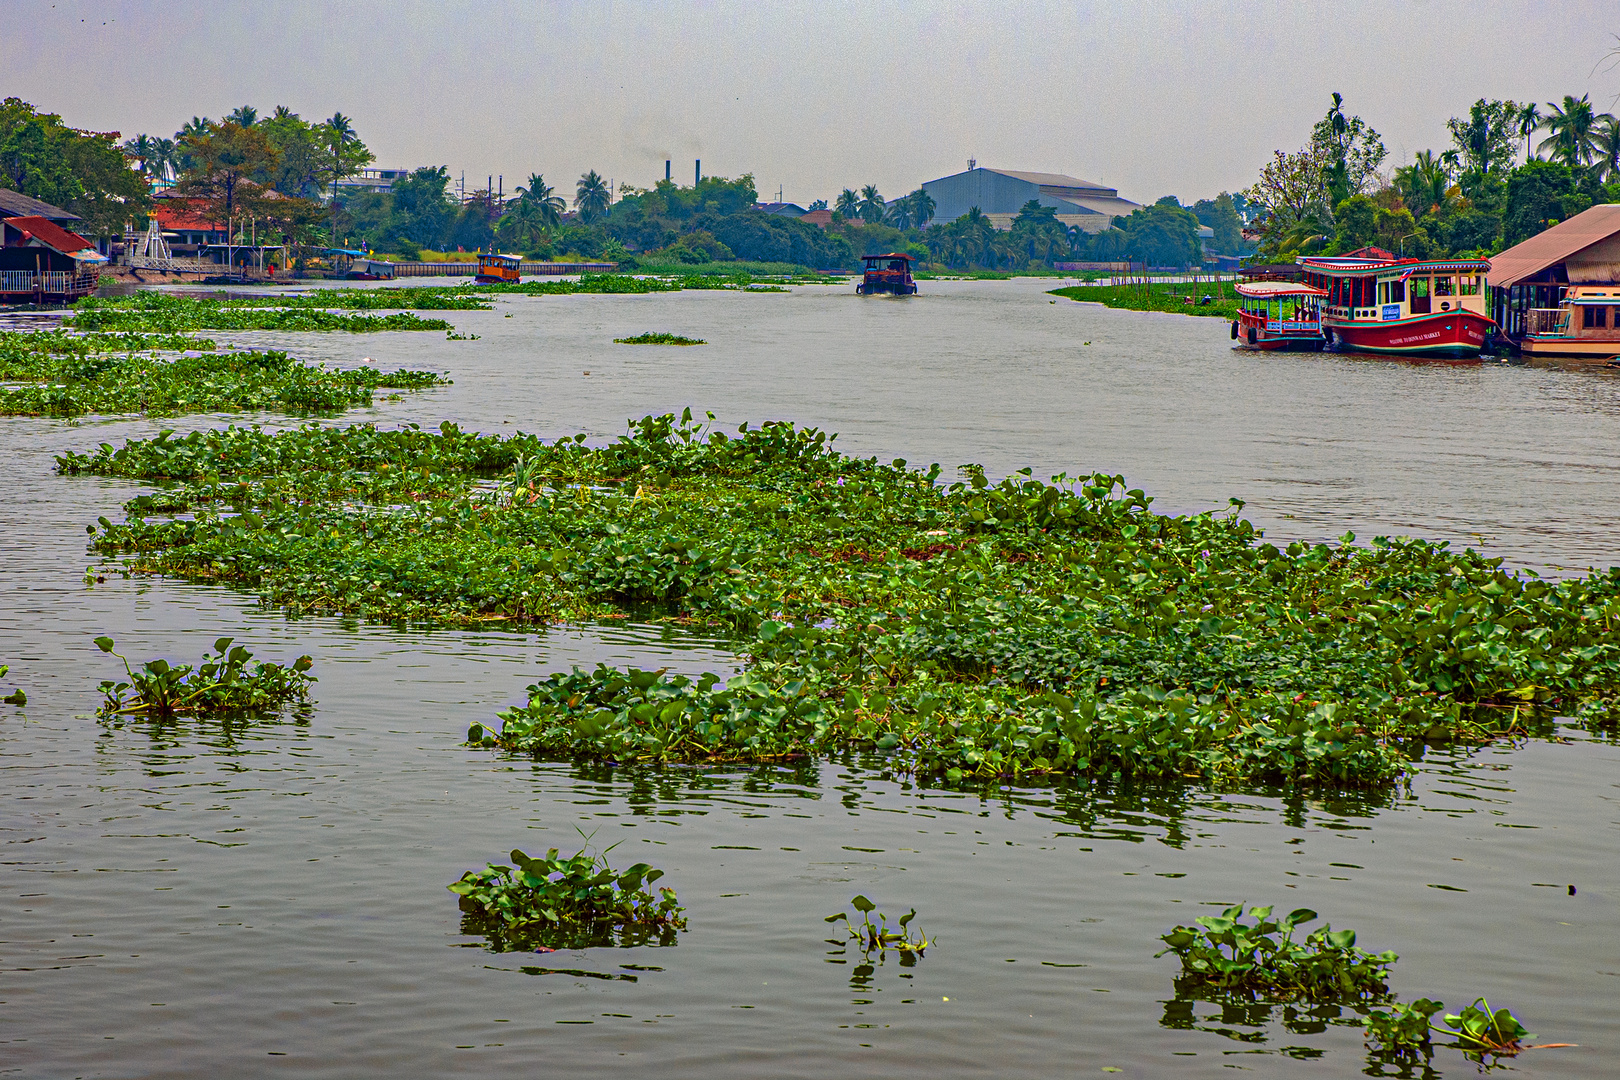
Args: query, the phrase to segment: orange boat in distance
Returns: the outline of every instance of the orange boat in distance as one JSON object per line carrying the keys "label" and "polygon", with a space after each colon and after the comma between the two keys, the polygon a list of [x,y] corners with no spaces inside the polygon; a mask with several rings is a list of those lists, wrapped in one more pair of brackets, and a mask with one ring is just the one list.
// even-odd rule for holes
{"label": "orange boat in distance", "polygon": [[518,283],[520,279],[520,264],[521,260],[519,256],[496,253],[480,253],[474,280],[478,283]]}
{"label": "orange boat in distance", "polygon": [[1310,285],[1283,281],[1240,282],[1233,287],[1241,299],[1238,319],[1231,324],[1231,337],[1238,341],[1238,348],[1274,351],[1319,351],[1324,345],[1321,323],[1321,304],[1328,291]]}

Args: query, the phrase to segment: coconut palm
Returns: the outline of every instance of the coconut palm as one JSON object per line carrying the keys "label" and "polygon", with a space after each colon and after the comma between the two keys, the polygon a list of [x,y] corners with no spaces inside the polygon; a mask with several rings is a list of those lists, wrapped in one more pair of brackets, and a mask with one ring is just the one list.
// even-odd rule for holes
{"label": "coconut palm", "polygon": [[215,123],[208,118],[195,116],[175,133],[176,151],[176,172],[191,168],[196,160],[191,148],[197,140],[207,137],[215,129]]}
{"label": "coconut palm", "polygon": [[513,201],[496,226],[496,234],[503,240],[521,247],[537,246],[544,236],[547,228],[555,224],[555,220],[548,221],[539,201],[525,198],[520,198]]}
{"label": "coconut palm", "polygon": [[845,188],[834,203],[834,210],[842,217],[848,220],[852,220],[860,216],[860,198],[853,189]]}
{"label": "coconut palm", "polygon": [[1562,106],[1548,102],[1551,111],[1540,124],[1553,133],[1539,144],[1538,150],[1548,151],[1549,157],[1576,169],[1590,163],[1596,151],[1593,129],[1597,119],[1587,94],[1578,99],[1565,94]]}
{"label": "coconut palm", "polygon": [[859,216],[868,223],[881,223],[885,217],[886,205],[876,185],[869,184],[862,187],[858,209]]}
{"label": "coconut palm", "polygon": [[911,228],[915,223],[913,219],[913,210],[909,196],[897,199],[887,206],[884,218],[884,223],[903,230]]}
{"label": "coconut palm", "polygon": [[177,145],[173,140],[165,138],[153,139],[152,164],[158,179],[169,179],[178,173]]}
{"label": "coconut palm", "polygon": [[541,174],[530,174],[526,185],[517,186],[516,190],[520,197],[519,201],[533,207],[542,228],[557,228],[561,223],[561,219],[566,207],[564,199],[554,193],[554,189],[545,182]]}
{"label": "coconut palm", "polygon": [[576,184],[576,195],[574,203],[582,222],[590,224],[605,214],[611,201],[611,195],[605,180],[593,169],[582,175]]}
{"label": "coconut palm", "polygon": [[1594,125],[1593,141],[1595,152],[1592,168],[1593,177],[1599,183],[1620,182],[1620,118],[1605,113]]}
{"label": "coconut palm", "polygon": [[1415,154],[1413,165],[1400,167],[1395,170],[1394,186],[1401,194],[1408,209],[1417,217],[1445,206],[1452,182],[1445,155],[1438,157],[1431,151],[1425,150]]}
{"label": "coconut palm", "polygon": [[289,107],[282,105],[277,105],[271,119],[278,120],[298,119],[297,114],[292,111]]}
{"label": "coconut palm", "polygon": [[225,123],[235,123],[244,128],[251,127],[256,123],[258,115],[256,108],[250,105],[243,105],[225,116]]}
{"label": "coconut palm", "polygon": [[155,150],[155,141],[148,135],[143,133],[134,138],[125,142],[121,148],[126,157],[132,159],[137,163],[139,172],[146,175],[150,175],[150,164],[153,158]]}
{"label": "coconut palm", "polygon": [[1517,114],[1517,128],[1519,135],[1525,138],[1526,156],[1526,163],[1532,159],[1531,136],[1541,125],[1544,119],[1539,110],[1539,105],[1534,102],[1528,102],[1519,108]]}
{"label": "coconut palm", "polygon": [[914,227],[923,228],[933,219],[936,207],[935,201],[924,189],[918,188],[907,197],[911,204],[911,216]]}

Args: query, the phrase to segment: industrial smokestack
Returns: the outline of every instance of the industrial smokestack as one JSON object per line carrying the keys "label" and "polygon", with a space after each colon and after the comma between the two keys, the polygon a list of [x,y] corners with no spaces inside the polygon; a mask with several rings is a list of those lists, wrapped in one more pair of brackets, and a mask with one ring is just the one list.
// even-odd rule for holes
{"label": "industrial smokestack", "polygon": [[667,181],[671,180],[671,161],[666,158],[665,180]]}
{"label": "industrial smokestack", "polygon": [[694,187],[696,187],[700,184],[701,178],[701,159],[695,159],[695,174]]}

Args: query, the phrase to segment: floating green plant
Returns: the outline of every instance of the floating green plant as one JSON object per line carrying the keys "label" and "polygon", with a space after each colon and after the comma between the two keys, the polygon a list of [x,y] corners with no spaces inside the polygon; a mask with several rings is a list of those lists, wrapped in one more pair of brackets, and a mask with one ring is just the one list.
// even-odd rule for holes
{"label": "floating green plant", "polygon": [[1398,958],[1392,951],[1372,955],[1356,947],[1355,930],[1334,931],[1327,925],[1309,933],[1301,943],[1292,940],[1296,927],[1319,918],[1316,912],[1303,907],[1273,921],[1271,906],[1249,908],[1253,923],[1243,923],[1243,904],[1226,908],[1221,915],[1195,919],[1197,927],[1178,926],[1162,937],[1168,947],[1156,955],[1175,952],[1181,960],[1184,980],[1216,989],[1274,1000],[1352,1000],[1383,997],[1389,991],[1384,976]]}
{"label": "floating green plant", "polygon": [[634,945],[654,941],[669,945],[687,922],[674,890],[667,887],[652,888],[664,872],[641,862],[619,872],[609,865],[605,856],[581,851],[565,858],[554,848],[537,858],[516,849],[509,854],[513,865],[488,864],[486,870],[470,870],[447,888],[458,896],[466,932],[485,934],[497,950],[524,948],[585,948],[607,944]]}
{"label": "floating green plant", "polygon": [[705,340],[685,337],[671,333],[661,332],[648,332],[632,337],[614,339],[614,343],[634,345],[660,345],[687,346],[708,344]]}
{"label": "floating green plant", "polygon": [[1466,1051],[1483,1051],[1501,1055],[1511,1055],[1524,1049],[1523,1040],[1535,1037],[1505,1008],[1493,1010],[1482,996],[1463,1009],[1461,1014],[1444,1014],[1443,1021],[1447,1026],[1446,1033],[1456,1037],[1458,1047]]}
{"label": "floating green plant", "polygon": [[257,303],[232,303],[229,297],[195,297],[172,294],[145,293],[132,299],[114,298],[82,303],[66,321],[72,329],[83,331],[175,332],[202,329],[231,330],[330,331],[365,332],[451,329],[449,323],[441,319],[423,319],[407,311],[387,315],[347,314],[295,303],[271,308]]}
{"label": "floating green plant", "polygon": [[1500,560],[1419,540],[1379,537],[1369,544],[1269,544],[1238,512],[1164,516],[1117,475],[1035,481],[1027,470],[995,483],[973,466],[946,484],[939,473],[839,454],[829,434],[778,422],[724,433],[685,416],[646,417],[609,445],[438,429],[310,426],[278,433],[239,428],[156,437],[59,457],[59,468],[161,484],[128,502],[124,522],[102,521],[94,547],[132,570],[237,584],[295,612],[345,612],[400,623],[539,625],[637,612],[731,635],[743,670],[727,678],[619,669],[542,673],[524,699],[472,740],[512,752],[615,761],[760,760],[861,750],[882,754],[889,767],[964,784],[1011,777],[1089,774],[1358,786],[1388,784],[1432,741],[1479,741],[1534,729],[1552,714],[1611,725],[1620,688],[1620,571],[1550,582],[1502,570]]}
{"label": "floating green plant", "polygon": [[933,942],[922,932],[909,929],[909,925],[916,916],[914,908],[898,918],[894,929],[888,925],[887,916],[877,911],[879,921],[875,924],[870,919],[876,908],[875,904],[863,895],[858,894],[850,900],[851,906],[861,915],[861,923],[855,923],[846,911],[826,916],[825,921],[829,923],[843,922],[848,940],[856,941],[863,954],[881,953],[890,948],[904,954],[922,955]]}
{"label": "floating green plant", "polygon": [[223,636],[214,642],[215,655],[204,653],[198,665],[173,665],[160,658],[145,662],[138,670],[131,668],[128,659],[116,652],[113,638],[105,636],[94,638],[97,647],[123,661],[127,681],[104,680],[99,687],[105,699],[100,711],[101,716],[141,715],[166,718],[182,714],[201,715],[261,712],[278,709],[292,702],[305,701],[314,678],[308,672],[313,663],[309,656],[301,656],[288,667],[271,662],[252,662],[252,653],[243,646],[232,646],[233,638]]}
{"label": "floating green plant", "polygon": [[1370,1046],[1381,1053],[1394,1056],[1411,1056],[1427,1048],[1431,1042],[1432,1016],[1444,1008],[1443,1004],[1423,997],[1411,1003],[1390,1002],[1385,1008],[1372,1010],[1365,1018],[1365,1027]]}
{"label": "floating green plant", "polygon": [[[1084,302],[1098,303],[1113,308],[1214,317],[1229,320],[1237,318],[1238,298],[1230,292],[1230,285],[1219,283],[1156,282],[1147,284],[1073,286],[1051,290],[1049,294]],[[1211,295],[1210,304],[1201,303],[1205,295]]]}
{"label": "floating green plant", "polygon": [[[151,415],[261,409],[295,413],[322,413],[371,404],[377,389],[423,389],[449,382],[433,372],[404,370],[385,372],[369,366],[341,370],[304,363],[280,351],[213,351],[213,342],[184,338],[163,340],[163,349],[183,345],[189,350],[177,356],[133,351],[121,356],[111,351],[76,352],[61,347],[75,339],[56,340],[45,334],[34,350],[0,337],[0,377],[25,384],[0,389],[0,415],[77,416],[92,413],[142,412]],[[121,335],[93,335],[97,347]],[[135,345],[155,340],[129,335]]]}
{"label": "floating green plant", "polygon": [[[26,693],[19,688],[3,698],[0,698],[0,702],[20,706],[26,705],[27,701]],[[0,678],[4,678],[9,671],[9,665],[0,664]]]}

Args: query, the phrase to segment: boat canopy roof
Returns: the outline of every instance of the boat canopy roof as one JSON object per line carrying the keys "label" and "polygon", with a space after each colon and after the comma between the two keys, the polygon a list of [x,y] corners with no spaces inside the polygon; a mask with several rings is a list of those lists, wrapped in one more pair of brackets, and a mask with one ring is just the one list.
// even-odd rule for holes
{"label": "boat canopy roof", "polygon": [[1489,259],[1432,260],[1389,258],[1373,258],[1346,256],[1311,256],[1299,258],[1299,263],[1305,270],[1333,277],[1353,277],[1397,273],[1404,278],[1416,273],[1446,272],[1487,273],[1491,265]]}
{"label": "boat canopy roof", "polygon": [[498,253],[484,253],[479,256],[480,260],[490,260],[517,263],[521,263],[521,256]]}
{"label": "boat canopy roof", "polygon": [[864,261],[885,260],[899,259],[909,261],[915,261],[914,257],[908,254],[902,253],[890,253],[886,254],[878,254],[866,255],[862,257]]}
{"label": "boat canopy roof", "polygon": [[1242,296],[1260,299],[1269,299],[1282,297],[1303,296],[1325,297],[1328,291],[1315,287],[1293,282],[1271,280],[1273,281],[1240,282],[1234,285],[1235,291]]}

